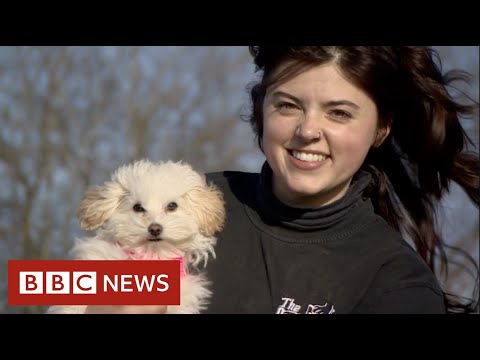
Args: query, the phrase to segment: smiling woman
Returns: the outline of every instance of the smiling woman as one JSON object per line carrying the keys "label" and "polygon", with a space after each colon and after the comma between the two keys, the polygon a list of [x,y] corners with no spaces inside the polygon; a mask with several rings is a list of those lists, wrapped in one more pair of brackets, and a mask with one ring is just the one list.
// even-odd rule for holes
{"label": "smiling woman", "polygon": [[260,173],[229,171],[208,174],[208,179],[222,190],[226,204],[226,224],[218,234],[215,257],[205,268],[211,281],[212,299],[204,313],[266,313],[289,314],[380,313],[437,313],[478,311],[478,293],[470,300],[462,301],[445,290],[436,275],[436,263],[448,264],[444,242],[436,228],[435,206],[449,190],[450,183],[455,182],[463,188],[477,208],[479,201],[479,156],[467,148],[469,140],[458,118],[478,110],[478,103],[464,104],[454,99],[447,90],[455,80],[465,80],[465,72],[452,72],[442,75],[440,60],[431,48],[419,46],[310,46],[306,47],[261,46],[249,48],[257,69],[263,76],[250,90],[252,107],[249,119],[266,160]]}
{"label": "smiling woman", "polygon": [[477,111],[478,103],[463,104],[448,94],[455,81],[466,80],[466,73],[457,70],[442,75],[440,59],[431,48],[419,46],[348,47],[322,46],[294,47],[259,46],[250,48],[257,70],[262,72],[262,80],[251,88],[252,110],[249,119],[266,159],[260,174],[229,172],[211,174],[211,179],[224,191],[227,203],[227,223],[219,238],[216,260],[209,264],[208,270],[213,283],[213,300],[206,312],[215,313],[434,313],[478,311],[478,293],[470,300],[462,301],[442,288],[436,276],[437,262],[448,265],[444,242],[436,228],[436,205],[448,192],[451,181],[460,185],[478,209],[479,177],[479,157],[468,149],[469,140],[458,118]]}
{"label": "smiling woman", "polygon": [[[381,144],[390,130],[387,125],[382,133],[382,139],[379,134],[376,105],[366,93],[345,79],[338,68],[333,64],[327,64],[309,69],[292,79],[271,87],[267,90],[263,106],[264,122],[263,150],[273,171],[273,189],[276,196],[287,205],[300,208],[317,208],[331,203],[345,196],[353,176],[361,166],[371,146]],[[276,70],[281,72],[283,68]]]}

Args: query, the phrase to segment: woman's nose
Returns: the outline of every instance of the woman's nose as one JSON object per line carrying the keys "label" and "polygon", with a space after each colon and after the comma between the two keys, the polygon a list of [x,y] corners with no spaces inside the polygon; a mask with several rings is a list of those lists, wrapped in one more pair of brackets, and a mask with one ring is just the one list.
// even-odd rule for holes
{"label": "woman's nose", "polygon": [[296,130],[296,135],[299,137],[309,141],[316,140],[320,140],[323,136],[323,132],[320,121],[319,122],[318,116],[316,117],[311,114],[305,114],[303,118],[299,123]]}

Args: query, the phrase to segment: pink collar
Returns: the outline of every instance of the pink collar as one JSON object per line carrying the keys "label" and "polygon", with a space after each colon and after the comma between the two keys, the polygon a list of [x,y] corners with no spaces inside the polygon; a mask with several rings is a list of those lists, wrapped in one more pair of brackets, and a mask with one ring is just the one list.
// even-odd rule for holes
{"label": "pink collar", "polygon": [[117,244],[126,254],[131,260],[176,260],[180,261],[180,276],[183,277],[186,275],[185,266],[183,257],[177,257],[165,259],[160,259],[157,252],[148,252],[141,250],[126,249],[122,248],[120,244],[117,241]]}

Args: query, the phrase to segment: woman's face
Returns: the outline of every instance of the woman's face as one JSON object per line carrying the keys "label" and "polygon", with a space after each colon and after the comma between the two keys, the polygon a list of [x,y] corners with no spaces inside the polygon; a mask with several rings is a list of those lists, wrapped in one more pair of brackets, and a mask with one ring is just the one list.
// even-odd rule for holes
{"label": "woman's face", "polygon": [[369,96],[346,79],[333,64],[324,64],[312,68],[285,82],[267,89],[263,107],[264,122],[263,147],[266,158],[273,171],[273,191],[282,202],[295,207],[319,207],[340,199],[346,192],[353,176],[361,166],[370,148],[376,140],[378,118],[376,105]]}

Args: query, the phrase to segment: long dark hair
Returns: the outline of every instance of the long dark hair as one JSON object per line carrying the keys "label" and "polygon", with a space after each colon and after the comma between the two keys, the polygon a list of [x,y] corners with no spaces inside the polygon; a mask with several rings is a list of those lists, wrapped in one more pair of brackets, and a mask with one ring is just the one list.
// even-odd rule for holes
{"label": "long dark hair", "polygon": [[[256,134],[259,147],[262,151],[263,123],[262,105],[267,88],[273,84],[283,82],[312,67],[325,63],[334,62],[348,79],[371,96],[377,106],[379,117],[379,128],[391,127],[390,134],[381,146],[371,149],[361,169],[371,172],[373,180],[367,190],[377,212],[396,230],[406,232],[415,244],[417,250],[433,272],[437,272],[435,259],[440,256],[441,264],[440,270],[447,275],[449,262],[445,250],[451,248],[462,253],[476,269],[478,284],[478,266],[473,258],[460,249],[445,244],[436,228],[436,204],[449,189],[451,180],[460,185],[475,205],[479,205],[479,177],[480,163],[478,154],[468,149],[474,145],[465,132],[459,119],[473,114],[478,110],[478,103],[472,100],[469,104],[456,100],[448,91],[455,81],[469,81],[469,76],[465,71],[453,70],[443,74],[440,57],[432,48],[421,46],[308,46],[298,47],[276,46],[252,46],[249,51],[253,55],[257,71],[263,71],[262,79],[250,88],[252,110],[247,118]],[[478,294],[467,302],[461,301],[454,295],[444,292],[445,304],[448,312],[478,312]],[[281,72],[276,71],[279,64],[287,64]]]}

